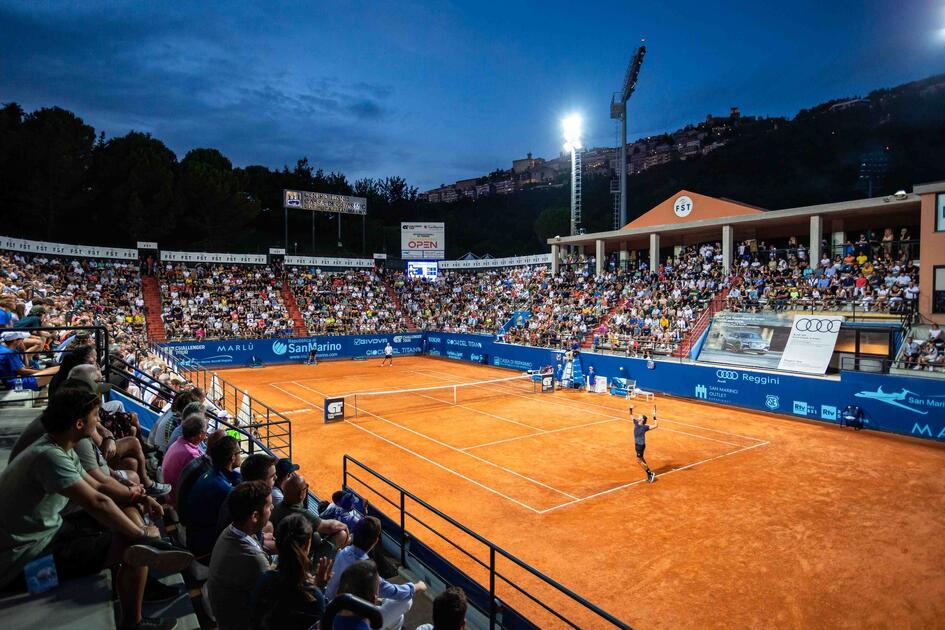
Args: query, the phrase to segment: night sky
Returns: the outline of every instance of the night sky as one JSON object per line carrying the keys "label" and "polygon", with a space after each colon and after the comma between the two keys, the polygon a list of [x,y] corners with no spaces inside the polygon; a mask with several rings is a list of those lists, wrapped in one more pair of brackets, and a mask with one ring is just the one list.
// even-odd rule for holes
{"label": "night sky", "polygon": [[551,158],[561,150],[560,117],[573,111],[584,114],[587,146],[615,145],[614,123],[608,118],[610,94],[619,89],[630,57],[642,37],[649,49],[630,108],[630,139],[668,131],[739,106],[743,115],[794,115],[800,108],[945,72],[945,0],[807,0],[787,2],[671,0],[628,2],[293,2],[21,1],[0,0],[0,102],[18,101],[26,110],[55,105],[70,109],[110,137],[139,129],[160,138],[181,157],[192,147],[217,147],[237,165],[261,164],[278,168],[306,155],[317,167],[344,172],[350,179],[399,175],[423,189],[504,168],[527,152]]}

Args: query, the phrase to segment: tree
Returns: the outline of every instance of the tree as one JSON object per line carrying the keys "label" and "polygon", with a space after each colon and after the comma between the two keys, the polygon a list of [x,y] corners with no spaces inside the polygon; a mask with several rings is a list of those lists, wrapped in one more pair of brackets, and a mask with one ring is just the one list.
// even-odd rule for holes
{"label": "tree", "polygon": [[177,192],[183,211],[181,226],[186,232],[191,243],[197,243],[210,248],[225,248],[234,237],[241,237],[243,233],[258,216],[260,211],[259,202],[243,190],[241,179],[228,159],[215,149],[194,149],[187,154],[180,164]]}

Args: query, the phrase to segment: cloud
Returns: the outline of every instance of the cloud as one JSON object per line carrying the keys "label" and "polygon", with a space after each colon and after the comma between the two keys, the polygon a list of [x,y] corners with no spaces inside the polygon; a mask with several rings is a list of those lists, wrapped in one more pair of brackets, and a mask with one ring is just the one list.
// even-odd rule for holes
{"label": "cloud", "polygon": [[38,12],[0,6],[0,102],[18,101],[27,109],[56,105],[69,108],[111,137],[134,129],[152,133],[181,155],[199,145],[219,148],[238,165],[262,163],[276,168],[307,154],[318,167],[345,172],[369,169],[380,161],[372,157],[395,143],[382,123],[394,111],[389,103],[392,87],[363,81],[354,82],[328,76],[306,77],[295,69],[273,68],[271,59],[257,53],[251,40],[238,45],[226,24],[196,23],[185,15],[137,15],[69,10]]}

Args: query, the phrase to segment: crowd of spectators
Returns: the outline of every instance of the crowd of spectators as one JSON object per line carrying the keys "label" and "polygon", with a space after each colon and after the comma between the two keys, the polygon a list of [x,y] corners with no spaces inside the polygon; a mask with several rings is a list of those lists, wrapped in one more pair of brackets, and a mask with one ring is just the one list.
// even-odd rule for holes
{"label": "crowd of spectators", "polygon": [[290,267],[287,278],[309,333],[314,335],[329,334],[337,335],[350,334],[368,334],[401,331],[406,329],[407,321],[403,314],[398,311],[385,290],[380,270],[355,269],[340,271],[326,271],[316,268]]}
{"label": "crowd of spectators", "polygon": [[281,266],[203,264],[190,265],[166,263],[161,272],[162,316],[168,339],[256,338],[290,334],[294,325],[281,294],[283,272]]}
{"label": "crowd of spectators", "polygon": [[[12,328],[24,330],[39,327],[102,325],[108,329],[111,342],[119,344],[131,351],[144,352],[148,346],[144,331],[145,315],[137,263],[131,262],[83,258],[75,259],[4,251],[0,256],[0,329]],[[25,342],[27,352],[55,348],[75,334],[67,331],[60,332],[33,332]]]}
{"label": "crowd of spectators", "polygon": [[918,371],[921,370],[932,371],[945,368],[945,336],[938,324],[934,323],[930,326],[927,338],[921,342],[912,336],[908,337],[902,347],[901,362],[903,367]]}
{"label": "crowd of spectators", "polygon": [[739,244],[733,271],[727,306],[733,311],[788,310],[815,310],[907,313],[913,310],[919,295],[918,268],[911,257],[916,251],[905,227],[900,232],[901,240],[895,240],[892,228],[888,228],[880,239],[871,232],[861,233],[856,243],[848,241],[831,256],[825,244],[823,257],[818,261],[808,261],[808,249],[792,238],[784,248],[750,241]]}
{"label": "crowd of spectators", "polygon": [[399,273],[394,282],[401,306],[418,328],[428,330],[495,334],[518,310],[530,310],[533,304],[542,297],[542,291],[548,287],[550,272],[547,268],[533,266],[471,272],[461,271],[445,271],[435,281]]}

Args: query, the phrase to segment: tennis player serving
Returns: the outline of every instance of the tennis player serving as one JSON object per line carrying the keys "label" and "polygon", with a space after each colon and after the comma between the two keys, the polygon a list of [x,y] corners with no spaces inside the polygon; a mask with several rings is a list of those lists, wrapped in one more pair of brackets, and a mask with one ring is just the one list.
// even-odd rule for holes
{"label": "tennis player serving", "polygon": [[646,474],[648,483],[654,483],[656,475],[649,467],[644,457],[644,453],[646,446],[646,432],[657,429],[659,425],[657,418],[656,406],[654,405],[652,410],[654,425],[648,426],[648,419],[645,414],[635,418],[632,405],[629,410],[633,426],[634,438],[637,461]]}

